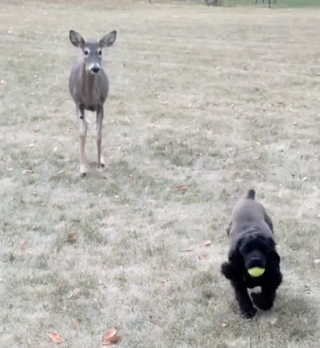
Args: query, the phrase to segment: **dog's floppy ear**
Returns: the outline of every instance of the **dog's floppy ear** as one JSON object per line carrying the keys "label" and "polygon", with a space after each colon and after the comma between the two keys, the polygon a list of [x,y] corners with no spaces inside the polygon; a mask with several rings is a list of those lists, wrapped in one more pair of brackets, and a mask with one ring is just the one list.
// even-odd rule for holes
{"label": "dog's floppy ear", "polygon": [[236,280],[239,275],[240,273],[241,275],[241,270],[243,267],[243,259],[239,251],[239,242],[232,247],[231,248],[228,254],[228,258],[229,260],[228,262],[224,262],[221,266],[221,271],[222,273],[227,279],[232,280]]}
{"label": "dog's floppy ear", "polygon": [[275,241],[271,238],[266,238],[265,244],[266,246],[268,258],[270,263],[271,263],[278,266],[279,265],[281,260],[279,255],[276,250],[276,245]]}
{"label": "dog's floppy ear", "polygon": [[280,257],[276,250],[275,249],[270,251],[269,250],[268,257],[268,258],[272,264],[279,266],[280,265],[280,261],[281,261]]}
{"label": "dog's floppy ear", "polygon": [[229,251],[228,256],[229,262],[237,264],[238,263],[239,263],[241,257],[240,250],[240,243],[235,243],[237,244],[233,245]]}

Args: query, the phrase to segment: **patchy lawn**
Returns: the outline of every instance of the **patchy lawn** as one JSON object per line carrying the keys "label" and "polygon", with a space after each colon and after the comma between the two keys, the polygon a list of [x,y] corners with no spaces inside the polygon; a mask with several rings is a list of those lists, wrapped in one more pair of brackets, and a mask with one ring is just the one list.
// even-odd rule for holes
{"label": "patchy lawn", "polygon": [[[113,3],[25,2],[16,1],[9,5],[3,2],[0,12],[0,123],[1,127],[0,170],[1,223],[0,242],[0,332],[2,348],[54,347],[47,334],[57,331],[65,340],[59,347],[85,348],[100,347],[103,335],[110,327],[117,327],[122,340],[117,347],[227,348],[318,347],[320,338],[320,239],[319,235],[320,181],[320,48],[320,11],[310,10],[267,11],[262,8],[247,9],[231,8],[208,9],[204,6],[190,6],[179,3],[163,5]],[[227,256],[228,244],[225,232],[233,205],[251,186],[257,190],[257,197],[267,208],[273,217],[283,264],[284,279],[273,310],[259,315],[251,322],[242,320],[230,286],[218,269]],[[107,170],[102,174],[95,171],[96,155],[94,117],[89,117],[90,123],[87,145],[90,172],[85,179],[79,177],[79,143],[75,109],[68,92],[67,81],[70,67],[77,50],[69,43],[68,32],[72,28],[87,37],[98,38],[114,29],[118,30],[117,42],[105,53],[105,66],[109,75],[111,88],[104,123],[103,152]],[[213,243],[209,246],[203,245],[208,239]]]}

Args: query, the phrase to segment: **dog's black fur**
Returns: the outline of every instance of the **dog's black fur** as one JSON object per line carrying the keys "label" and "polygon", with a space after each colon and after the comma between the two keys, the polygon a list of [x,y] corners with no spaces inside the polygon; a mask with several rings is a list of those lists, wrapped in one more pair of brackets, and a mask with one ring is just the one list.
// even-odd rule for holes
{"label": "dog's black fur", "polygon": [[[269,310],[273,305],[276,295],[276,290],[282,282],[283,278],[280,268],[280,258],[276,250],[272,220],[262,205],[255,201],[255,191],[251,189],[248,192],[247,197],[236,204],[233,210],[232,219],[227,229],[227,233],[230,240],[230,249],[228,257],[229,261],[225,262],[221,265],[221,272],[230,282],[235,291],[235,296],[240,308],[242,315],[246,318],[251,318],[256,315],[257,310],[253,305],[263,310]],[[248,268],[258,267],[265,268],[265,273],[259,277],[251,277],[248,272]],[[261,287],[261,293],[251,293],[252,302],[247,289],[251,289],[257,286]]]}

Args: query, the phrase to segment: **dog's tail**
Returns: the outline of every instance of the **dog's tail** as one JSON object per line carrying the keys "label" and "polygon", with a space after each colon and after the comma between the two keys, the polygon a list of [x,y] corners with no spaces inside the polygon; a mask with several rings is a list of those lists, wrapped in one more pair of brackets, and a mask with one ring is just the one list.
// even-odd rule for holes
{"label": "dog's tail", "polygon": [[255,200],[255,195],[256,193],[254,189],[250,189],[247,194],[246,198],[249,199]]}

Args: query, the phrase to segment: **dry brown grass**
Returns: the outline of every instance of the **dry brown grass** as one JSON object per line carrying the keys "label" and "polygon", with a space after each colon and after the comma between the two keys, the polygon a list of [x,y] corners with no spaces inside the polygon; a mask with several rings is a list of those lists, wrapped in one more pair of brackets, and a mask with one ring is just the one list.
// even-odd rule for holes
{"label": "dry brown grass", "polygon": [[[65,340],[61,347],[84,348],[100,347],[102,336],[109,327],[117,326],[122,337],[119,347],[228,348],[260,347],[316,348],[320,339],[320,300],[319,253],[320,166],[319,161],[320,11],[267,11],[263,9],[212,9],[202,6],[136,4],[120,9],[88,4],[48,3],[18,2],[1,6],[0,13],[0,83],[1,162],[0,309],[1,348],[51,347],[47,333],[58,331]],[[251,187],[256,188],[258,197],[267,207],[274,219],[285,278],[274,309],[250,322],[242,321],[229,284],[219,274],[219,267],[228,252],[225,230],[233,203]],[[104,176],[95,171],[96,156],[94,123],[91,123],[88,149],[91,171],[85,180],[78,177],[78,136],[74,110],[67,88],[68,73],[75,51],[67,37],[70,27],[94,39],[115,28],[118,32],[118,40],[105,57],[105,65],[109,73],[111,88],[104,125],[104,154],[107,166]],[[188,186],[187,192],[176,189],[178,185]],[[202,246],[206,240],[212,240],[211,247]],[[76,241],[68,241],[69,234],[74,234]],[[209,257],[199,259],[204,252]]]}

